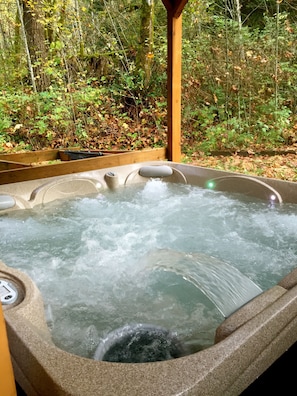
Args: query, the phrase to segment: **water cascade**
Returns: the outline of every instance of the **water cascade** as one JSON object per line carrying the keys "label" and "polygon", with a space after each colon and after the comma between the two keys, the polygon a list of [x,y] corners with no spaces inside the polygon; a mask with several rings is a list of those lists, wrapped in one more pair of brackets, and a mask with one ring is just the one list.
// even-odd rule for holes
{"label": "water cascade", "polygon": [[146,259],[153,270],[162,270],[175,273],[179,275],[184,279],[190,282],[204,293],[215,305],[225,318],[227,317],[256,296],[262,293],[262,289],[251,280],[234,267],[215,258],[202,253],[187,253],[164,249],[150,254]]}

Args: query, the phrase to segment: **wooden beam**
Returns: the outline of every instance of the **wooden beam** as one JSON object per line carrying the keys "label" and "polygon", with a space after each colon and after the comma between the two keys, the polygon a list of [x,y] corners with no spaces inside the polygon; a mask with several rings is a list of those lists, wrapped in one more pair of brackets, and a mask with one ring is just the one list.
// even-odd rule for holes
{"label": "wooden beam", "polygon": [[57,159],[58,157],[59,150],[55,149],[57,150],[42,150],[25,152],[19,153],[1,154],[0,156],[0,160],[5,161],[13,161],[21,163],[29,164],[34,163],[46,161],[49,161]]}
{"label": "wooden beam", "polygon": [[175,17],[179,17],[188,1],[189,0],[162,0],[163,3],[168,12],[172,12],[172,15]]}
{"label": "wooden beam", "polygon": [[15,381],[12,364],[10,353],[8,340],[5,320],[2,305],[0,302],[0,394],[5,395],[16,396],[17,394],[15,386]]}
{"label": "wooden beam", "polygon": [[28,164],[22,163],[11,161],[4,161],[0,160],[0,171],[5,170],[20,168],[28,167]]}
{"label": "wooden beam", "polygon": [[168,84],[168,117],[167,121],[168,125],[168,159],[175,162],[181,162],[181,62],[182,54],[181,56],[182,46],[182,17],[181,13],[178,17],[174,16],[173,11],[168,11],[167,16],[168,28],[167,32],[168,38],[168,68],[167,72]]}
{"label": "wooden beam", "polygon": [[29,151],[20,153],[16,153],[0,154],[0,161],[7,162],[15,162],[23,164],[25,166],[46,162],[58,160],[67,161],[70,159],[64,152],[71,151],[100,152],[105,155],[123,153],[128,151],[120,150],[88,150],[77,148],[71,148],[69,149],[51,149],[45,150]]}
{"label": "wooden beam", "polygon": [[160,148],[158,149],[154,149],[116,154],[113,154],[95,158],[61,162],[56,164],[39,166],[5,171],[0,171],[0,184],[6,184],[51,177],[88,171],[136,163],[141,162],[159,160],[163,160],[166,158],[165,153],[165,148]]}
{"label": "wooden beam", "polygon": [[173,16],[176,18],[178,18],[181,14],[184,8],[188,1],[189,0],[178,0],[180,1],[176,1],[173,8]]}
{"label": "wooden beam", "polygon": [[167,11],[171,11],[173,8],[172,2],[169,0],[162,0],[162,1],[164,5],[167,10]]}

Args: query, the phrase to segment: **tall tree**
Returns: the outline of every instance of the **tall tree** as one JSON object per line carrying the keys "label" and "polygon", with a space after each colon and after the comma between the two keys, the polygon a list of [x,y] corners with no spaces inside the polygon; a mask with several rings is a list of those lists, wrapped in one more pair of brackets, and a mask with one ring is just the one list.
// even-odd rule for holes
{"label": "tall tree", "polygon": [[43,15],[42,4],[35,0],[23,0],[22,5],[23,13],[22,17],[25,31],[26,41],[28,48],[31,63],[34,69],[34,75],[36,90],[39,92],[46,90],[50,84],[49,76],[44,72],[48,57],[48,50],[46,44],[46,37],[44,24],[42,23]]}

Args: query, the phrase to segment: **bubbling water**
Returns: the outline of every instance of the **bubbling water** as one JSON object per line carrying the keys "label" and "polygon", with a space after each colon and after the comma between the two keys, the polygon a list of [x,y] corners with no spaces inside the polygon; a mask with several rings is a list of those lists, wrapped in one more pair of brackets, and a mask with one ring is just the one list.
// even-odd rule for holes
{"label": "bubbling water", "polygon": [[[100,195],[52,203],[36,209],[20,211],[0,217],[0,257],[6,264],[23,270],[35,281],[43,295],[49,327],[54,341],[59,347],[81,356],[92,357],[100,341],[104,340],[107,334],[130,323],[147,323],[166,328],[178,335],[191,353],[207,347],[213,343],[215,329],[225,316],[259,292],[272,286],[292,269],[296,263],[297,253],[295,238],[297,232],[296,205],[287,205],[271,207],[268,203],[244,197],[202,189],[194,186],[169,184],[154,179],[142,185],[119,189],[116,193],[108,191]],[[248,296],[248,292],[240,301],[240,296],[229,295],[226,290],[227,283],[231,292],[240,281],[256,290]],[[210,297],[215,288],[216,296]],[[231,300],[231,308],[226,308]]]}

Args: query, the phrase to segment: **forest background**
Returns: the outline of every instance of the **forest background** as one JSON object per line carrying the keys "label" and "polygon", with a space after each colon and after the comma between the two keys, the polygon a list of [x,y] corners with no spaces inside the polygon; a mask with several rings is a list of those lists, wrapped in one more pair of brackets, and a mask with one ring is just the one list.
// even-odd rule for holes
{"label": "forest background", "polygon": [[[167,106],[167,21],[166,10],[161,0],[4,0],[0,0],[0,152],[52,148],[78,147],[89,149],[136,149],[166,146],[167,128],[166,110]],[[242,3],[238,0],[189,0],[183,12],[182,135],[183,160],[216,167],[293,180],[297,180],[295,152],[297,145],[297,0],[252,0]],[[282,150],[288,155],[275,155],[266,168],[260,152]],[[217,150],[235,153],[232,157],[212,156]],[[248,161],[256,153],[255,162]],[[245,159],[239,154],[245,152]]]}

